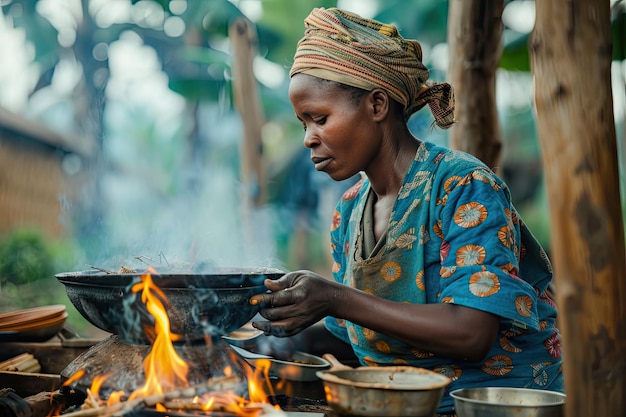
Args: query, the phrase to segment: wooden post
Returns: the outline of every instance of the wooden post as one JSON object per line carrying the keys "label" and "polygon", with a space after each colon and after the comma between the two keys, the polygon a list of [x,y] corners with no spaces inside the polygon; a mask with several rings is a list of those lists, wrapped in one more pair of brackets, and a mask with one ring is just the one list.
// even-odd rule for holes
{"label": "wooden post", "polygon": [[256,79],[253,70],[253,63],[256,52],[257,39],[252,25],[244,19],[240,18],[235,20],[230,27],[229,34],[233,50],[233,87],[234,103],[241,116],[244,127],[244,136],[241,148],[241,180],[248,189],[248,195],[254,206],[261,205],[265,200],[265,179],[263,165],[263,157],[262,132],[263,119]]}
{"label": "wooden post", "polygon": [[502,48],[501,42],[503,27],[502,18],[503,0],[449,0],[448,33],[449,57],[448,78],[455,89],[456,99],[455,113],[457,122],[450,130],[450,147],[470,153],[480,159],[496,172],[500,165],[502,142],[496,104],[496,75]]}
{"label": "wooden post", "polygon": [[567,397],[566,413],[567,417],[608,416],[624,415],[626,408],[626,264],[623,221],[621,212],[616,139],[611,86],[611,43],[609,2],[593,0],[550,0],[536,2],[536,24],[530,40],[531,66],[533,72],[538,129],[546,178],[550,214],[552,259],[554,263],[557,303],[560,311],[559,324],[563,338],[565,384]]}
{"label": "wooden post", "polygon": [[253,62],[256,55],[257,38],[252,24],[243,18],[238,18],[229,26],[229,36],[233,53],[232,69],[233,73],[233,89],[234,103],[242,119],[244,130],[244,136],[240,148],[240,177],[242,189],[242,204],[243,210],[242,217],[244,237],[248,242],[252,242],[254,230],[251,224],[251,210],[264,204],[266,199],[266,183],[263,156],[262,132],[263,118],[257,84],[253,69]]}

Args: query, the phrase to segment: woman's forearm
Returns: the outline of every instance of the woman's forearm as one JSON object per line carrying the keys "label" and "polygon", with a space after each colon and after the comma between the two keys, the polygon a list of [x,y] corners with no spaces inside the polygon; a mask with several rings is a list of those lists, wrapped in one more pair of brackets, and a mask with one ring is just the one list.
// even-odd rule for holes
{"label": "woman's forearm", "polygon": [[467,307],[447,303],[429,304],[412,304],[389,301],[349,287],[341,289],[340,302],[334,304],[331,315],[342,318],[369,329],[403,341],[414,347],[442,356],[473,361],[480,360],[486,355],[493,343],[497,334],[499,321],[496,315]]}

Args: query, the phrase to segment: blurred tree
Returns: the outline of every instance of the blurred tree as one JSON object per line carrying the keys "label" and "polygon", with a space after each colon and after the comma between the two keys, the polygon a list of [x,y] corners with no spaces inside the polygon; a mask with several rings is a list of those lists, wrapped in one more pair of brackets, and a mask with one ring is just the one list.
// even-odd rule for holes
{"label": "blurred tree", "polygon": [[455,89],[456,101],[455,115],[457,122],[450,132],[450,143],[452,148],[468,152],[480,159],[496,173],[500,165],[502,142],[496,103],[496,73],[501,52],[503,24],[502,20],[504,0],[451,0],[448,20],[449,62],[448,72]]}
{"label": "blurred tree", "polygon": [[[42,68],[39,79],[31,93],[50,87],[53,74],[63,62],[75,63],[83,74],[71,100],[75,117],[75,129],[88,140],[95,140],[101,150],[105,141],[106,127],[104,121],[107,99],[106,90],[110,74],[108,50],[128,30],[139,35],[145,44],[151,46],[159,55],[164,71],[168,76],[170,88],[188,99],[190,111],[194,119],[198,103],[203,100],[216,101],[225,94],[229,95],[228,83],[229,55],[216,47],[228,36],[228,24],[234,18],[243,16],[236,6],[226,0],[216,0],[196,2],[137,0],[106,2],[95,0],[80,0],[64,3],[59,8],[44,0],[9,0],[1,3],[2,13],[13,21],[14,26],[23,28],[35,51],[34,61]],[[87,169],[91,172],[92,185],[85,188],[84,207],[75,214],[77,232],[89,256],[91,242],[104,236],[104,207],[100,184],[107,161],[103,161],[103,155],[100,151]],[[188,142],[190,157],[201,154],[194,149],[200,143],[194,128]],[[185,32],[168,33],[168,25],[172,22],[177,23]]]}
{"label": "blurred tree", "polygon": [[[500,67],[507,70],[516,71],[524,71],[528,72],[531,70],[530,65],[529,44],[531,33],[519,33],[509,29],[507,35],[500,63]],[[610,22],[612,42],[612,59],[616,61],[621,61],[626,60],[626,0],[601,0],[611,4],[611,13]],[[507,0],[508,3],[516,0]]]}

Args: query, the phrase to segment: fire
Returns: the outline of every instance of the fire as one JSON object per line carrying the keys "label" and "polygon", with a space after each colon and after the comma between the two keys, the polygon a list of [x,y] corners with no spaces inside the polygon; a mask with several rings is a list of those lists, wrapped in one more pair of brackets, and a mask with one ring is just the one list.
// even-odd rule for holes
{"label": "fire", "polygon": [[81,369],[69,378],[64,382],[63,386],[69,386],[74,382],[78,381],[79,380],[83,377],[85,373],[84,369]]}
{"label": "fire", "polygon": [[[269,373],[271,362],[266,359],[260,359],[257,363],[257,367],[253,374],[248,376],[248,385],[250,400],[253,402],[257,402],[261,403],[265,401],[267,394],[263,386],[263,381],[269,381],[270,379]],[[271,384],[267,384],[270,391],[269,395],[274,395]]]}
{"label": "fire", "polygon": [[144,360],[144,371],[147,379],[144,386],[136,390],[129,396],[129,400],[154,394],[160,394],[178,386],[187,386],[187,379],[188,365],[177,353],[172,342],[180,339],[179,335],[171,334],[169,318],[162,300],[166,300],[165,295],[153,281],[150,273],[141,276],[142,282],[135,284],[132,288],[133,293],[141,292],[141,298],[147,309],[155,319],[154,331],[156,336],[150,352]]}
{"label": "fire", "polygon": [[[86,398],[83,408],[93,408],[108,407],[101,415],[114,414],[121,410],[128,410],[135,406],[152,406],[155,410],[163,412],[174,410],[216,411],[229,413],[242,417],[256,417],[262,415],[284,415],[278,406],[270,406],[267,402],[267,394],[263,386],[268,386],[269,395],[274,395],[269,380],[270,360],[259,361],[255,370],[248,366],[244,367],[248,385],[249,400],[223,389],[218,391],[219,382],[209,380],[202,393],[198,394],[195,387],[189,387],[187,376],[189,365],[176,352],[173,342],[180,340],[181,336],[170,332],[170,322],[165,306],[167,299],[165,295],[152,279],[153,270],[149,269],[147,273],[141,276],[141,281],[131,287],[131,291],[136,294],[141,293],[141,299],[148,311],[155,319],[154,329],[146,329],[146,334],[154,335],[151,348],[143,363],[145,382],[143,386],[135,390],[124,400],[124,391],[111,392],[106,402],[100,399],[98,393],[108,375],[101,375],[94,377]],[[220,380],[226,385],[234,380],[230,366],[223,369],[225,376]],[[63,384],[68,385],[84,376],[84,371],[79,371]],[[70,417],[73,413],[63,415]],[[172,396],[178,393],[180,397]]]}

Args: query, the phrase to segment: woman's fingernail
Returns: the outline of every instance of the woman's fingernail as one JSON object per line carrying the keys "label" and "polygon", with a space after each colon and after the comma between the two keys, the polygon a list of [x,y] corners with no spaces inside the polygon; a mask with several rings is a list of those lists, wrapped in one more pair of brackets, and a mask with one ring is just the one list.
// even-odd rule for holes
{"label": "woman's fingernail", "polygon": [[251,305],[256,305],[260,302],[256,299],[250,299],[250,301],[249,301]]}

